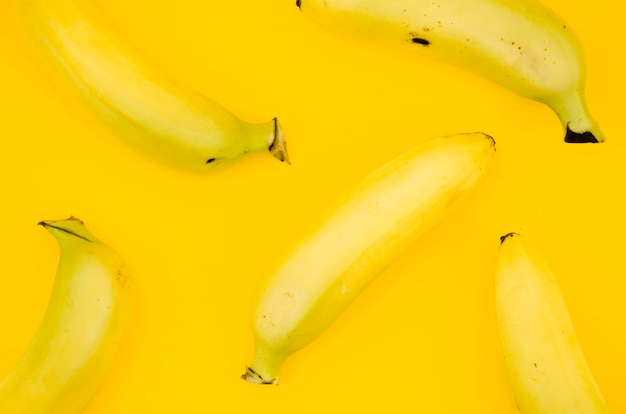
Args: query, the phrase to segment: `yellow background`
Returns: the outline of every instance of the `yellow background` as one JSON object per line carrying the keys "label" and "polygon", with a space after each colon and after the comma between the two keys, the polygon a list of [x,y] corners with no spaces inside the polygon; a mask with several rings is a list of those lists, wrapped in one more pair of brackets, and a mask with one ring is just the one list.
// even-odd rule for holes
{"label": "yellow background", "polygon": [[[587,102],[608,140],[602,145],[570,145],[563,143],[561,125],[549,108],[514,95],[478,77],[439,62],[342,37],[318,27],[299,12],[293,1],[108,0],[101,5],[128,40],[173,78],[208,95],[244,119],[259,122],[278,116],[286,132],[292,165],[281,164],[266,154],[250,157],[228,170],[210,175],[194,175],[164,168],[130,149],[68,93],[56,74],[29,44],[6,0],[0,6],[0,174],[1,178],[0,377],[7,373],[30,341],[46,306],[59,254],[54,239],[35,223],[75,215],[84,220],[92,232],[122,253],[133,269],[135,302],[130,329],[114,367],[86,413],[333,412],[515,413],[505,379],[493,323],[491,288],[493,263],[500,235],[515,230],[539,247],[557,275],[583,348],[598,383],[615,414],[626,412],[625,254],[626,250],[626,137],[623,131],[626,61],[621,38],[626,7],[623,0],[570,1],[543,0],[577,31],[588,58]],[[382,163],[424,140],[445,134],[478,130],[491,134],[497,140],[497,155],[492,170],[466,203],[384,272],[322,337],[287,361],[278,387],[250,385],[239,378],[252,357],[253,344],[248,320],[259,281],[278,263],[287,247],[297,241],[302,225],[332,203],[346,189]]]}

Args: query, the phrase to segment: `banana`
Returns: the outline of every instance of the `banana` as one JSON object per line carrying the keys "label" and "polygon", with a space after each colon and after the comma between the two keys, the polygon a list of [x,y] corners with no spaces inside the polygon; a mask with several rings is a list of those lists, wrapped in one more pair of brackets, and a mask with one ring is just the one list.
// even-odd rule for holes
{"label": "banana", "polygon": [[296,4],[304,14],[323,26],[384,44],[395,45],[445,61],[484,77],[522,96],[548,105],[559,117],[564,129],[565,142],[573,143],[596,143],[606,140],[589,112],[585,98],[586,66],[581,45],[569,26],[547,8],[530,0],[364,0],[298,0]]}
{"label": "banana", "polygon": [[102,12],[96,9],[90,0],[17,0],[25,20],[38,42],[64,75],[101,117],[132,145],[140,151],[175,168],[199,172],[233,164],[246,154],[267,150],[281,161],[289,161],[283,132],[276,118],[264,123],[254,124],[242,120],[214,101],[171,80],[139,55],[108,24],[102,24]]}
{"label": "banana", "polygon": [[557,281],[548,265],[535,249],[516,233],[511,233],[501,237],[501,244],[496,263],[495,290],[495,304],[498,329],[508,374],[517,406],[521,414],[576,413],[597,414],[610,412],[583,354]]}
{"label": "banana", "polygon": [[410,150],[376,170],[357,185],[339,204],[317,229],[302,240],[262,287],[253,313],[254,359],[241,378],[254,383],[277,384],[280,368],[289,356],[314,340],[332,323],[363,289],[415,240],[443,219],[484,174],[495,152],[495,142],[491,137],[482,133],[468,133],[433,139]]}
{"label": "banana", "polygon": [[78,219],[72,217],[64,220],[44,221],[40,222],[56,239],[60,248],[60,255],[56,277],[47,309],[31,343],[12,371],[0,383],[0,414],[22,414],[81,413],[99,387],[111,366],[123,336],[130,313],[130,276],[126,265],[117,253],[94,237]]}

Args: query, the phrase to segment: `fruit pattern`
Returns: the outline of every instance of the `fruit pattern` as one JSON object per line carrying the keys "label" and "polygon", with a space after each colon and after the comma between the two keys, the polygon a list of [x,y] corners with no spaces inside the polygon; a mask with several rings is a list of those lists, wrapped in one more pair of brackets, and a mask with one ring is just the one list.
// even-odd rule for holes
{"label": "fruit pattern", "polygon": [[[322,227],[299,246],[260,293],[253,325],[257,347],[254,361],[243,376],[248,382],[278,384],[278,372],[285,359],[320,335],[349,304],[404,248],[440,221],[484,172],[496,148],[492,138],[480,132],[435,139],[413,149],[373,173],[348,197]],[[547,104],[559,117],[568,143],[602,143],[605,138],[587,109],[584,94],[585,67],[579,45],[570,28],[548,10],[537,4],[492,0],[473,1],[470,8],[457,1],[298,1],[297,6],[308,16],[322,24],[406,47],[417,48],[476,72],[521,95]],[[172,82],[145,62],[105,28],[91,25],[89,3],[71,0],[22,1],[23,12],[45,50],[91,106],[130,143],[150,155],[177,168],[200,171],[233,164],[249,153],[268,151],[275,157],[289,163],[283,132],[277,119],[258,125],[243,121],[215,102]],[[0,384],[0,413],[81,412],[96,391],[111,364],[123,334],[129,310],[129,279],[125,265],[117,254],[90,234],[78,218],[40,223],[56,237],[62,250],[54,291],[39,330],[18,365]],[[496,271],[496,308],[505,357],[520,412],[609,412],[583,356],[553,275],[535,252],[522,248],[519,234],[503,235]],[[486,14],[500,25],[478,24]],[[554,340],[554,332],[564,335],[565,341]],[[576,379],[566,388],[563,384],[567,378]]]}

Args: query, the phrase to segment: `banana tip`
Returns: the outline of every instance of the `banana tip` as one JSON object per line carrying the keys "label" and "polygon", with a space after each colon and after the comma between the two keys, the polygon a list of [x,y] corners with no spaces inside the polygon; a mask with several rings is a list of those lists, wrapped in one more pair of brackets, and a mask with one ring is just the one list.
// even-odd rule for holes
{"label": "banana tip", "polygon": [[262,376],[253,369],[247,366],[245,374],[240,375],[242,379],[248,382],[265,385],[278,385],[278,379],[276,378],[269,380],[264,379]]}
{"label": "banana tip", "polygon": [[500,237],[500,243],[502,244],[507,239],[514,236],[518,236],[519,234],[514,232],[510,232]]}
{"label": "banana tip", "polygon": [[56,222],[65,221],[73,221],[77,222],[81,224],[85,223],[80,219],[79,218],[72,215],[67,218],[62,220],[42,220],[36,224],[45,227],[50,225]]}
{"label": "banana tip", "polygon": [[566,143],[600,143],[604,141],[604,138],[600,135],[594,133],[590,131],[578,132],[571,130],[569,125],[566,130],[566,134],[564,139]]}
{"label": "banana tip", "polygon": [[496,142],[493,136],[489,135],[490,134],[483,133],[487,138],[488,139],[490,140],[491,144],[492,145],[494,150],[496,149]]}
{"label": "banana tip", "polygon": [[274,138],[272,142],[269,147],[270,153],[281,162],[286,162],[287,164],[291,164],[287,150],[286,142],[282,128],[281,128],[277,118],[274,118]]}

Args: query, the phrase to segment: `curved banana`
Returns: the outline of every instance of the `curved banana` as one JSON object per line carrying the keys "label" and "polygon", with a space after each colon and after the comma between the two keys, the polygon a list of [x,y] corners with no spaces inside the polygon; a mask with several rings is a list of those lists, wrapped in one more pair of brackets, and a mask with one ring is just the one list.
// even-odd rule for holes
{"label": "curved banana", "polygon": [[524,241],[520,235],[511,233],[501,237],[501,244],[497,259],[495,282],[495,296],[497,323],[506,365],[518,410],[523,414],[572,413],[600,414],[610,412],[591,373],[580,346],[557,281],[547,264],[535,249]]}
{"label": "curved banana", "polygon": [[31,343],[15,367],[0,383],[0,414],[20,414],[81,413],[99,387],[112,364],[121,341],[129,318],[130,304],[129,275],[126,265],[117,253],[94,237],[85,227],[82,221],[72,218],[64,220],[40,222],[56,239],[60,247],[60,255],[56,277],[46,312]]}
{"label": "curved banana", "polygon": [[194,171],[201,171],[232,163],[248,153],[268,150],[281,161],[289,162],[283,133],[276,119],[260,124],[251,124],[240,119],[217,103],[198,93],[174,82],[144,60],[133,50],[107,25],[102,23],[102,13],[95,8],[90,0],[16,0],[40,44],[84,98],[94,106],[97,112],[136,148],[174,167]]}
{"label": "curved banana", "polygon": [[298,0],[296,4],[307,16],[325,26],[374,40],[407,47],[412,51],[417,51],[456,65],[483,76],[520,95],[546,104],[556,112],[564,128],[565,141],[575,143],[603,142],[604,137],[588,110],[584,95],[586,69],[581,47],[571,28],[551,11],[531,0],[407,0]]}
{"label": "curved banana", "polygon": [[285,360],[293,353],[313,341],[329,326],[364,288],[416,239],[444,218],[450,210],[476,183],[489,165],[495,150],[493,138],[481,133],[469,133],[433,139],[407,152],[375,171],[365,179],[347,196],[314,233],[306,236],[266,283],[260,294],[253,318],[255,353],[253,362],[242,377],[250,382],[270,384],[278,382],[278,373]]}

